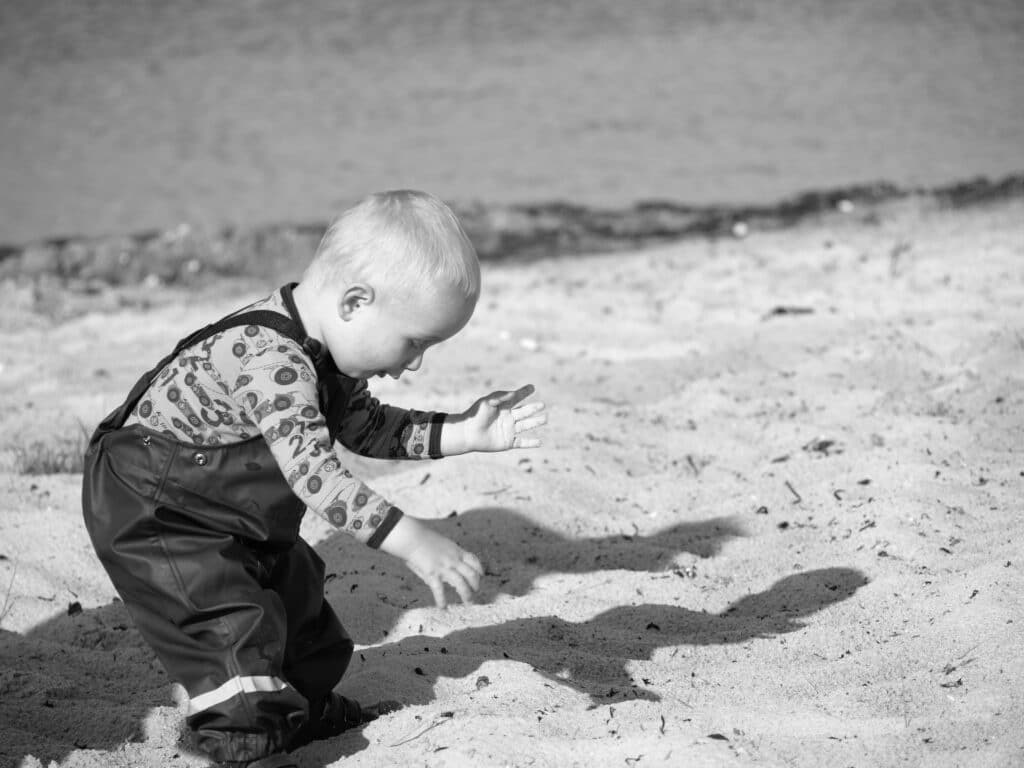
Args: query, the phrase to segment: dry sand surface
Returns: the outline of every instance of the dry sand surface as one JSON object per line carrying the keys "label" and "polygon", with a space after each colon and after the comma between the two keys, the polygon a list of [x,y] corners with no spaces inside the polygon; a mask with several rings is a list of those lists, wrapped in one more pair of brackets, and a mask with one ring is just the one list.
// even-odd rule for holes
{"label": "dry sand surface", "polygon": [[[879,223],[827,222],[736,240],[694,241],[643,252],[486,267],[485,298],[462,336],[432,352],[420,374],[376,387],[378,396],[398,404],[460,409],[489,389],[534,382],[551,413],[543,449],[421,463],[363,465],[376,487],[478,553],[488,566],[479,604],[432,609],[428,592],[399,562],[356,545],[311,515],[304,532],[329,564],[328,595],[360,647],[341,689],[356,698],[400,698],[408,707],[359,731],[299,751],[304,766],[1009,766],[1024,764],[1021,511],[1024,309],[1024,204],[1018,201],[970,211],[926,213],[912,206],[891,206]],[[250,287],[160,298],[151,309],[84,310],[60,322],[17,310],[30,294],[8,285],[1,325],[0,600],[11,585],[0,635],[0,765],[204,767],[179,741],[181,699],[140,640],[91,551],[80,518],[78,475],[21,475],[13,470],[18,447],[96,422],[180,334],[261,293]]]}

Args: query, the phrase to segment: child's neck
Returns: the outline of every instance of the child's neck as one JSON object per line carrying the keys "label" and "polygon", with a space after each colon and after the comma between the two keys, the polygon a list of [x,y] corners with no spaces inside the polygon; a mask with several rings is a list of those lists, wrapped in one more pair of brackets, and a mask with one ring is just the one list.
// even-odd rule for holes
{"label": "child's neck", "polygon": [[301,321],[307,335],[316,340],[323,343],[320,325],[318,321],[320,308],[317,303],[324,300],[323,293],[315,291],[307,282],[300,282],[293,291],[292,296]]}

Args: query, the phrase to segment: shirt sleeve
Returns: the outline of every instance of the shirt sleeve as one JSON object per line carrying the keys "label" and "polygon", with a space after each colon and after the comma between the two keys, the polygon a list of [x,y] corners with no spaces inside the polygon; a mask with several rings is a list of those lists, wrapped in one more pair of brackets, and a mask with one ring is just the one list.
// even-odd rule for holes
{"label": "shirt sleeve", "polygon": [[262,326],[248,326],[232,348],[241,365],[231,394],[248,418],[258,427],[292,491],[309,508],[335,526],[370,546],[379,546],[403,513],[345,468],[341,457],[332,445],[324,416],[319,407],[315,371],[308,356],[290,339]]}
{"label": "shirt sleeve", "polygon": [[380,403],[370,392],[365,379],[361,379],[353,390],[339,426],[338,439],[348,449],[362,456],[385,459],[404,459],[441,458],[440,440],[446,414],[442,413],[401,408]]}

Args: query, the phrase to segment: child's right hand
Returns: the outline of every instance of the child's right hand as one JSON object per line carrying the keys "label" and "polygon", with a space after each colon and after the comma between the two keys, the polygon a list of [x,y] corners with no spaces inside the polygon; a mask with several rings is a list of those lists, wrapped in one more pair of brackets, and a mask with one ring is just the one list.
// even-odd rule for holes
{"label": "child's right hand", "polygon": [[484,572],[483,567],[476,556],[460,547],[449,539],[423,525],[421,521],[405,514],[381,545],[381,549],[402,558],[408,566],[431,590],[435,603],[439,607],[446,607],[445,584],[452,586],[465,604],[472,601],[472,593],[477,590]]}
{"label": "child's right hand", "polygon": [[444,607],[446,603],[444,583],[451,585],[459,595],[463,603],[471,602],[473,593],[478,589],[483,572],[483,568],[476,556],[460,547],[451,540],[424,527],[420,543],[405,561],[412,571],[424,581],[431,590],[437,607]]}

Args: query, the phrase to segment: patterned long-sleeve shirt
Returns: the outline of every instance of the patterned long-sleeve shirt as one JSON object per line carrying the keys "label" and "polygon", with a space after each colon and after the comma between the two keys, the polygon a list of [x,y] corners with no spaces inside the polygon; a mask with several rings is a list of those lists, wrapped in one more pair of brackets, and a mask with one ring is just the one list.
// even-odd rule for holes
{"label": "patterned long-sleeve shirt", "polygon": [[[226,445],[262,435],[293,492],[310,509],[361,541],[368,541],[392,505],[344,467],[344,452],[331,442],[326,419],[320,408],[314,363],[299,343],[267,327],[250,325],[226,329],[186,349],[163,368],[133,410],[125,425],[138,424],[194,445]],[[360,455],[391,459],[425,459],[439,440],[445,414],[404,409],[382,404],[370,394],[365,380],[357,380],[338,428],[338,441],[345,448]],[[279,291],[247,308],[267,309],[288,315]]]}

